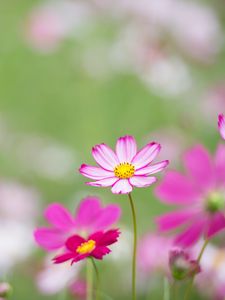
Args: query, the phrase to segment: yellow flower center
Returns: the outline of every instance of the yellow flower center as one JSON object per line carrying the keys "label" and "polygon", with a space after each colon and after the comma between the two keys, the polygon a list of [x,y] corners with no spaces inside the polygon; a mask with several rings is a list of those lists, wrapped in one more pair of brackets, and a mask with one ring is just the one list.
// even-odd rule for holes
{"label": "yellow flower center", "polygon": [[90,253],[95,249],[96,243],[94,240],[90,240],[88,241],[83,243],[79,246],[77,247],[76,252],[80,254],[85,254]]}
{"label": "yellow flower center", "polygon": [[121,179],[127,179],[133,176],[135,171],[135,167],[131,163],[123,162],[125,163],[121,163],[115,167],[114,172],[115,176]]}

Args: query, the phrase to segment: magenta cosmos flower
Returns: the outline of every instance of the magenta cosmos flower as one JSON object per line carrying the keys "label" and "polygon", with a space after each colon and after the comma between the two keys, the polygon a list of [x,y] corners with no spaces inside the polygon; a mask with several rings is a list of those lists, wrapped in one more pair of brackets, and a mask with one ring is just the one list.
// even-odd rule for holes
{"label": "magenta cosmos flower", "polygon": [[39,228],[35,230],[34,235],[36,241],[40,246],[49,251],[58,249],[63,247],[67,239],[75,234],[81,234],[85,237],[97,231],[103,231],[109,228],[112,224],[116,223],[119,219],[121,214],[121,210],[118,205],[112,204],[102,207],[100,200],[96,197],[86,197],[80,204],[74,217],[65,207],[64,208],[61,204],[55,203],[48,206],[45,212],[45,217],[48,221],[50,223],[50,227],[45,227]]}
{"label": "magenta cosmos flower", "polygon": [[225,116],[222,114],[221,113],[218,117],[218,126],[221,137],[225,140]]}
{"label": "magenta cosmos flower", "polygon": [[71,264],[75,263],[88,257],[92,257],[96,259],[101,260],[105,255],[110,253],[112,251],[107,247],[117,242],[120,233],[117,228],[113,230],[111,230],[104,232],[100,231],[95,233],[91,235],[86,239],[78,235],[74,235],[67,240],[65,244],[66,248],[63,254],[56,256],[53,260],[56,264],[65,262],[66,261],[71,260]]}
{"label": "magenta cosmos flower", "polygon": [[174,212],[170,212],[158,218],[157,221],[159,228],[162,232],[178,228],[183,232],[176,237],[176,243],[180,244],[187,247],[193,245],[201,237],[208,239],[215,235],[216,233],[225,228],[225,219],[224,215],[225,201],[225,145],[219,145],[213,160],[203,146],[199,145],[187,152],[184,158],[184,163],[187,174],[184,175],[176,171],[169,171],[156,190],[156,195],[164,202],[174,205],[178,205],[179,209]]}
{"label": "magenta cosmos flower", "polygon": [[80,167],[80,173],[85,176],[96,181],[92,182],[87,182],[88,185],[100,187],[107,187],[112,186],[112,192],[116,194],[126,194],[131,192],[134,187],[146,187],[152,184],[156,181],[156,177],[148,175],[154,174],[164,169],[168,164],[167,160],[151,165],[152,162],[159,152],[161,147],[160,144],[153,142],[148,144],[137,152],[137,147],[135,139],[131,136],[124,136],[117,140],[115,153],[110,147],[105,144],[96,145],[92,150],[92,154],[98,166],[91,166],[84,164]]}

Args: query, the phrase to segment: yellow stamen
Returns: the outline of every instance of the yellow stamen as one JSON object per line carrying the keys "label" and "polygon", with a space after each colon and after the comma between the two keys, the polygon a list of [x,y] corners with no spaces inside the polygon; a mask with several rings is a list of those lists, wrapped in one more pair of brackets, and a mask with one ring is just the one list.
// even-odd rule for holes
{"label": "yellow stamen", "polygon": [[125,163],[121,163],[115,167],[114,172],[115,176],[121,179],[127,179],[133,176],[135,171],[135,167],[131,163],[123,162]]}
{"label": "yellow stamen", "polygon": [[94,240],[90,240],[88,241],[83,243],[79,246],[77,247],[76,252],[80,254],[86,254],[91,252],[95,249],[96,243]]}

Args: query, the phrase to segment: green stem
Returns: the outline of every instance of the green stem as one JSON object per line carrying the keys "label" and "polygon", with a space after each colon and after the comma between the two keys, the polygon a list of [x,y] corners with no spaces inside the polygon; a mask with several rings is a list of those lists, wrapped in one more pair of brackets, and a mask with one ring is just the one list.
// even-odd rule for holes
{"label": "green stem", "polygon": [[131,208],[132,213],[133,225],[133,238],[134,236],[133,245],[133,252],[132,269],[132,300],[136,300],[136,265],[137,247],[137,223],[135,210],[134,203],[132,199],[131,193],[128,194],[128,195]]}
{"label": "green stem", "polygon": [[87,300],[93,300],[93,273],[93,269],[91,259],[87,259],[86,271],[87,289]]}
{"label": "green stem", "polygon": [[92,257],[91,260],[95,271],[96,277],[96,283],[97,281],[96,288],[95,299],[98,300],[99,298],[100,281],[100,278],[98,269],[94,259]]}
{"label": "green stem", "polygon": [[176,280],[175,279],[172,285],[172,291],[173,299],[171,300],[176,300],[177,298],[178,288]]}
{"label": "green stem", "polygon": [[167,278],[164,278],[164,289],[163,300],[170,300],[170,296],[169,285]]}
{"label": "green stem", "polygon": [[[192,289],[194,284],[195,274],[194,274],[191,279],[190,284],[189,284],[185,295],[184,300],[188,300]],[[201,250],[197,259],[197,261],[199,264],[201,260],[204,252],[209,242],[209,240],[205,239],[205,241],[203,245]]]}

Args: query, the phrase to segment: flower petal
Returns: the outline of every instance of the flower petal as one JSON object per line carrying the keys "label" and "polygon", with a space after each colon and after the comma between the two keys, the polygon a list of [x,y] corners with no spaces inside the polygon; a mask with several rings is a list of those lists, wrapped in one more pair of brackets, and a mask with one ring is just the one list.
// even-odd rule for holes
{"label": "flower petal", "polygon": [[97,246],[91,254],[91,256],[92,256],[97,259],[101,260],[104,258],[102,257],[110,253],[111,251],[108,247],[104,246],[98,246],[98,248]]}
{"label": "flower petal", "polygon": [[172,204],[189,204],[194,202],[198,199],[198,195],[189,179],[181,174],[175,171],[168,171],[162,181],[156,189],[155,192],[162,202],[164,202]]}
{"label": "flower petal", "polygon": [[156,218],[156,222],[160,231],[167,231],[178,227],[189,221],[193,218],[194,214],[193,211],[181,210],[180,211],[170,212]]}
{"label": "flower petal", "polygon": [[116,153],[119,160],[119,162],[128,162],[130,163],[136,154],[137,152],[137,146],[134,137],[130,136],[126,136],[122,137],[117,140],[116,149]]}
{"label": "flower petal", "polygon": [[111,229],[113,230],[108,230],[108,231],[104,233],[98,242],[98,245],[103,246],[108,246],[116,242],[117,242],[118,238],[120,234],[119,230],[117,229]]}
{"label": "flower petal", "polygon": [[116,155],[112,149],[105,144],[100,144],[93,147],[92,152],[92,154],[96,162],[103,168],[109,171],[113,171],[115,167],[115,166],[119,164],[119,161]]}
{"label": "flower petal", "polygon": [[121,208],[118,206],[120,205],[112,204],[111,205],[107,205],[106,207],[102,209],[98,216],[98,217],[93,224],[93,230],[99,231],[100,230],[104,230],[106,229],[118,221],[121,215]]}
{"label": "flower petal", "polygon": [[225,218],[223,214],[222,213],[218,213],[214,215],[210,221],[209,228],[206,234],[207,236],[207,238],[211,238],[213,236],[218,232],[225,228]]}
{"label": "flower petal", "polygon": [[218,117],[218,128],[221,136],[225,141],[225,116],[222,114],[221,113]]}
{"label": "flower petal", "polygon": [[116,177],[110,177],[112,178],[107,178],[92,182],[87,182],[86,184],[91,186],[102,187],[106,187],[113,186],[113,184],[115,184],[118,180],[118,178]]}
{"label": "flower petal", "polygon": [[136,171],[135,170],[135,175],[148,175],[156,173],[161,171],[165,168],[166,168],[169,163],[169,161],[167,160],[151,165],[147,166]]}
{"label": "flower petal", "polygon": [[73,235],[72,237],[68,238],[65,244],[68,250],[72,251],[70,252],[75,252],[76,254],[77,247],[81,245],[84,241],[85,243],[85,239],[78,235]]}
{"label": "flower petal", "polygon": [[184,157],[184,161],[186,168],[188,172],[194,180],[196,186],[201,188],[202,189],[210,189],[213,183],[214,178],[212,162],[209,154],[207,150],[201,145],[197,145],[197,146],[193,148],[186,153]]}
{"label": "flower petal", "polygon": [[86,165],[87,164],[82,164],[79,170],[79,171],[83,176],[96,180],[105,179],[103,178],[113,177],[114,175],[115,174],[111,171],[108,171],[104,169],[98,167]]}
{"label": "flower petal", "polygon": [[188,229],[181,234],[177,236],[176,240],[175,241],[176,244],[181,245],[185,247],[189,247],[196,243],[204,232],[205,220],[200,218],[200,220],[195,221]]}
{"label": "flower petal", "polygon": [[219,144],[217,148],[217,150],[215,156],[215,172],[216,178],[218,182],[224,184],[225,180],[225,145],[223,144]]}
{"label": "flower petal", "polygon": [[139,187],[146,187],[156,182],[157,181],[156,177],[137,176],[134,176],[130,178],[129,181],[132,186]]}
{"label": "flower petal", "polygon": [[135,156],[132,161],[132,163],[135,167],[136,171],[137,170],[146,166],[150,164],[155,158],[159,152],[161,148],[160,144],[153,142],[148,144],[139,151],[138,152]]}
{"label": "flower petal", "polygon": [[53,262],[56,264],[62,263],[67,261],[73,258],[74,258],[74,254],[72,253],[65,253],[60,255],[59,255],[53,258]]}
{"label": "flower petal", "polygon": [[74,221],[72,216],[68,210],[62,205],[58,203],[54,203],[50,205],[49,205],[45,211],[45,217],[49,222],[49,223],[53,225],[57,228],[62,230],[66,230],[70,229],[74,227]]}
{"label": "flower petal", "polygon": [[34,235],[35,240],[39,246],[49,251],[58,249],[64,246],[65,239],[66,239],[64,234],[59,230],[55,229],[41,228],[39,228],[35,230]]}
{"label": "flower petal", "polygon": [[132,187],[127,179],[119,179],[113,186],[111,190],[112,190],[112,193],[117,194],[126,194],[131,192],[132,191]]}

